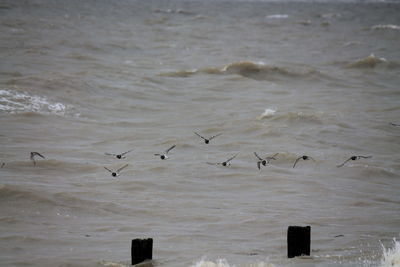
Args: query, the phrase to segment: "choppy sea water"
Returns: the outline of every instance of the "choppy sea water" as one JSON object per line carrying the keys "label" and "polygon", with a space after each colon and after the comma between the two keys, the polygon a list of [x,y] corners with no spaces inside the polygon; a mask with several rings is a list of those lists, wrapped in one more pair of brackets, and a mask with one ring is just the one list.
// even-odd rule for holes
{"label": "choppy sea water", "polygon": [[[400,5],[395,2],[364,3],[360,2],[336,3],[233,1],[91,1],[34,0],[34,1],[0,1],[0,199],[0,266],[129,266],[131,239],[145,237],[154,238],[153,266],[392,266],[399,263],[399,240],[400,212],[400,160],[399,156],[400,120]],[[286,259],[286,232],[289,225],[311,225],[311,257]],[[261,156],[276,156],[259,170],[254,152]],[[174,145],[167,160],[161,160],[154,155]],[[227,167],[207,164],[221,162],[238,154]],[[31,151],[42,153],[46,159],[35,157],[35,167],[29,157]],[[194,132],[206,137],[222,134],[206,144]],[[131,150],[122,160],[104,153],[121,153]],[[103,167],[114,171],[129,163],[116,178]],[[336,167],[352,156],[370,157],[347,161],[343,167]],[[293,169],[294,162],[305,154],[310,160],[300,159]]]}

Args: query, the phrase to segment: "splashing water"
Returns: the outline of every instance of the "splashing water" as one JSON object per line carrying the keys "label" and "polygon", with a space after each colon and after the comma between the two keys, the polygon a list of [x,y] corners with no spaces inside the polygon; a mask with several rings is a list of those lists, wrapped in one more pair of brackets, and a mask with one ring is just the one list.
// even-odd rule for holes
{"label": "splashing water", "polygon": [[0,90],[0,111],[9,113],[30,112],[35,112],[43,114],[52,114],[64,116],[69,106],[59,102],[53,102],[49,101],[46,97],[35,95],[31,95],[25,92],[20,92],[13,90],[6,90],[2,89],[4,90]]}
{"label": "splashing water", "polygon": [[399,267],[400,265],[400,241],[398,241],[395,239],[393,239],[393,248],[385,248],[383,245],[383,256],[381,262],[381,267],[387,267],[391,266],[391,267],[395,266]]}

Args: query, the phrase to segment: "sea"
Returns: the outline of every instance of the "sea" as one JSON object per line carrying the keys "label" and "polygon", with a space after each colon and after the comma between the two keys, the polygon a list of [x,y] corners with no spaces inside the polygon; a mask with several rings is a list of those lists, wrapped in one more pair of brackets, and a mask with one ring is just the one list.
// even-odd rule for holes
{"label": "sea", "polygon": [[[400,266],[400,1],[367,1],[157,0],[0,0],[0,266],[131,266],[131,239],[153,237],[153,259],[141,266],[170,267],[266,267]],[[311,251],[309,256],[287,258],[287,231],[289,226],[311,226]],[[169,149],[166,160],[159,158]]]}

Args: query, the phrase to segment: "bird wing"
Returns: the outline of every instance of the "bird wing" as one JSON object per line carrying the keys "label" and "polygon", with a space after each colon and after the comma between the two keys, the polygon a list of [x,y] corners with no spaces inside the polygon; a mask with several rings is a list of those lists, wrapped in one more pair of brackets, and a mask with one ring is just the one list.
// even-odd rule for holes
{"label": "bird wing", "polygon": [[130,150],[129,150],[123,153],[121,153],[121,157],[122,156],[134,150],[132,149]]}
{"label": "bird wing", "polygon": [[309,156],[307,157],[309,158],[313,161],[315,162],[315,159]]}
{"label": "bird wing", "polygon": [[175,148],[176,145],[171,146],[169,149],[167,149],[165,153],[167,154],[168,152],[174,148]]}
{"label": "bird wing", "polygon": [[105,169],[111,173],[112,173],[114,172],[106,167],[103,168]]}
{"label": "bird wing", "polygon": [[118,173],[119,172],[128,166],[130,164],[127,164],[123,166],[116,171]]}
{"label": "bird wing", "polygon": [[103,153],[106,155],[113,156],[118,156],[116,154],[110,153]]}
{"label": "bird wing", "polygon": [[275,157],[280,153],[276,153],[272,156],[268,158],[276,160],[276,158]]}
{"label": "bird wing", "polygon": [[359,158],[372,158],[372,156],[356,156]]}
{"label": "bird wing", "polygon": [[205,140],[207,139],[205,138],[196,132],[194,132],[197,136]]}
{"label": "bird wing", "polygon": [[226,163],[227,163],[234,159],[238,154],[237,154],[233,156],[227,160],[226,159]]}
{"label": "bird wing", "polygon": [[254,154],[259,160],[263,160],[255,151]]}
{"label": "bird wing", "polygon": [[32,158],[37,155],[38,156],[44,159],[45,157],[41,154],[38,152],[31,152],[31,156]]}
{"label": "bird wing", "polygon": [[213,165],[218,165],[222,163],[218,163],[206,162],[206,164]]}
{"label": "bird wing", "polygon": [[351,156],[350,158],[343,162],[342,164],[336,166],[339,167],[337,168],[344,166],[347,162],[351,160]]}
{"label": "bird wing", "polygon": [[303,158],[302,157],[298,157],[300,158],[297,158],[293,166],[294,169],[296,165],[299,160]]}
{"label": "bird wing", "polygon": [[217,134],[213,136],[212,136],[208,139],[211,140],[221,135],[222,135],[222,133],[218,133],[220,134]]}
{"label": "bird wing", "polygon": [[260,170],[261,161],[258,161],[257,164],[258,169]]}

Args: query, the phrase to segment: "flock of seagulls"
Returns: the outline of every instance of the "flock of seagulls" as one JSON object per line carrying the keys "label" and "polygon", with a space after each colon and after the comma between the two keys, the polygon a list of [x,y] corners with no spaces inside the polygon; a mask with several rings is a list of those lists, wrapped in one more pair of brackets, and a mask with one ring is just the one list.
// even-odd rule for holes
{"label": "flock of seagulls", "polygon": [[[253,152],[257,160],[256,164],[258,169],[260,170],[261,166],[265,166],[271,162],[271,160],[276,160],[276,156],[280,153],[277,153],[271,156],[262,157],[257,154],[257,152]],[[237,157],[238,153],[221,162],[205,162],[210,165],[230,166],[233,159]],[[354,155],[335,167],[339,168],[344,166],[347,162],[362,159],[367,159],[373,157],[371,156]],[[168,155],[170,151],[176,147],[176,145],[173,145],[163,152],[154,154],[162,160],[165,160],[169,158]],[[112,176],[115,177],[119,176],[121,171],[126,168],[130,164],[126,164],[116,170],[111,169],[106,167],[103,168],[112,174]],[[105,155],[114,157],[117,159],[125,159],[127,154],[133,151],[132,149],[119,154],[111,153],[105,153]],[[30,159],[33,163],[34,166],[36,166],[36,159],[39,158],[45,159],[45,156],[38,152],[30,152]],[[203,140],[205,144],[209,144],[211,140],[222,135],[222,133],[217,134],[207,138],[203,136],[196,132],[193,133]],[[306,161],[311,160],[315,162],[315,159],[306,155],[297,158],[293,165],[294,169],[300,160]],[[6,163],[1,163],[0,168],[4,167]],[[390,123],[391,125],[396,126],[400,126],[399,124]]]}
{"label": "flock of seagulls", "polygon": [[[261,166],[265,166],[271,162],[271,160],[276,160],[276,156],[280,153],[277,153],[271,156],[262,157],[257,154],[257,152],[253,152],[257,160],[256,164],[258,169],[260,170]],[[230,166],[231,164],[230,162],[237,157],[238,153],[221,162],[205,162],[210,165]],[[161,160],[165,160],[169,158],[168,155],[170,151],[176,147],[176,145],[173,145],[167,149],[163,152],[154,154],[156,156],[160,158]],[[219,133],[210,137],[205,137],[197,132],[193,133],[203,140],[205,144],[209,144],[211,140],[222,135],[222,133]],[[371,158],[373,156],[351,156],[351,157],[336,167],[342,167],[348,162],[352,160]],[[106,167],[103,168],[110,172],[113,177],[116,177],[120,175],[120,172],[128,166],[127,164],[114,171]],[[127,158],[124,156],[134,150],[129,150],[120,154],[109,153],[105,153],[105,155],[112,156],[118,159],[122,159]],[[294,169],[300,160],[305,160],[303,161],[311,160],[315,162],[315,159],[307,155],[303,155],[295,160],[293,166]],[[36,151],[31,153],[37,153]]]}

